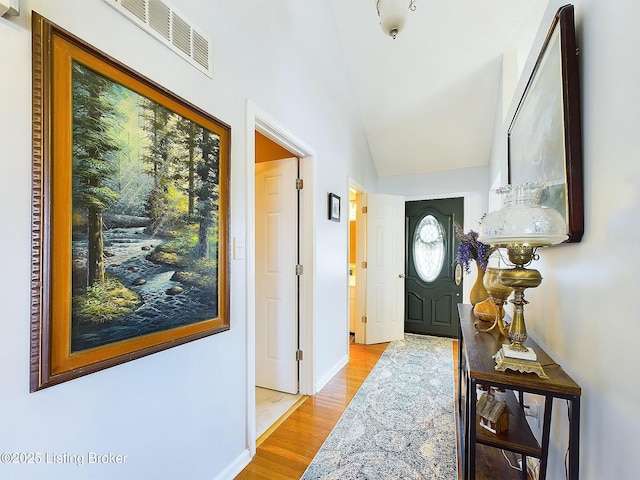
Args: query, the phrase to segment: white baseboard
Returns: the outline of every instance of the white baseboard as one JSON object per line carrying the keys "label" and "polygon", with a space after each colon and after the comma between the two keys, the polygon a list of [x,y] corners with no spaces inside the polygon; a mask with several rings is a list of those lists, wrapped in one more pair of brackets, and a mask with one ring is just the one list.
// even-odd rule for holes
{"label": "white baseboard", "polygon": [[318,392],[347,364],[350,356],[346,355],[341,359],[324,375],[320,378],[316,384],[316,388],[315,391]]}
{"label": "white baseboard", "polygon": [[248,449],[246,449],[230,464],[214,479],[217,480],[232,480],[250,463],[251,459],[250,453]]}

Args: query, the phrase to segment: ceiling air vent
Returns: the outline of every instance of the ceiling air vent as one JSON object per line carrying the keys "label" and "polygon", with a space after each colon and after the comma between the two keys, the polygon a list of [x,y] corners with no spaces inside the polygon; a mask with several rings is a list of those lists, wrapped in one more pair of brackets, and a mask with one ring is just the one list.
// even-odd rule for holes
{"label": "ceiling air vent", "polygon": [[144,30],[159,40],[172,50],[208,76],[212,78],[211,41],[169,3],[163,0],[104,0]]}

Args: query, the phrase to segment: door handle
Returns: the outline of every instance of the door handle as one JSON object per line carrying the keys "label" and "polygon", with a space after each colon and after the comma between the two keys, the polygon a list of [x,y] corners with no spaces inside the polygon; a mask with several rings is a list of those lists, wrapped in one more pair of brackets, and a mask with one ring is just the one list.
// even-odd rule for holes
{"label": "door handle", "polygon": [[405,278],[405,274],[402,273],[397,276],[400,278]]}

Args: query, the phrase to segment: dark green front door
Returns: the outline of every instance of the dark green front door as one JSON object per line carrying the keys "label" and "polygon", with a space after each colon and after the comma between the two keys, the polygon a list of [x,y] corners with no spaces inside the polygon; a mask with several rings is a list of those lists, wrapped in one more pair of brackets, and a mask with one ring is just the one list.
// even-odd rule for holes
{"label": "dark green front door", "polygon": [[405,284],[405,332],[439,336],[454,337],[458,336],[458,326],[457,305],[462,299],[462,283],[456,284],[456,270],[455,259],[457,244],[454,227],[454,220],[463,226],[464,198],[413,201],[406,202],[406,251]]}

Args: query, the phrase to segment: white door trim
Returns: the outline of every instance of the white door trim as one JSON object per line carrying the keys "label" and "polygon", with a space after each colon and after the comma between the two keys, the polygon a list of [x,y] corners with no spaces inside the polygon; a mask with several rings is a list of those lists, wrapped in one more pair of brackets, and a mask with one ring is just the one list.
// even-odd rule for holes
{"label": "white door trim", "polygon": [[300,218],[300,253],[304,272],[301,277],[300,294],[300,348],[305,353],[300,365],[299,384],[300,394],[314,395],[315,376],[313,338],[315,309],[314,304],[315,240],[313,191],[315,166],[313,160],[316,154],[311,148],[253,102],[247,99],[245,140],[246,142],[246,223],[245,227],[246,243],[246,359],[247,397],[246,420],[247,430],[246,434],[247,446],[252,458],[256,450],[255,393],[255,208],[255,131],[259,132],[300,158],[301,177],[304,181],[304,187],[301,193]]}

